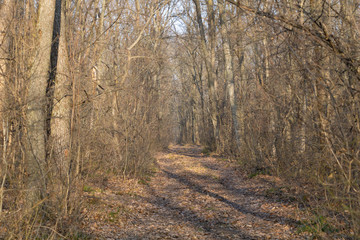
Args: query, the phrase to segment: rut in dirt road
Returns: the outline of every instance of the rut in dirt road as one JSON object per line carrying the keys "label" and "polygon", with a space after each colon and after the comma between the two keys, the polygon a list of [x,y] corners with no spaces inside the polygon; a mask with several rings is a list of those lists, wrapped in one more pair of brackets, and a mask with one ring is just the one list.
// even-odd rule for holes
{"label": "rut in dirt road", "polygon": [[304,239],[305,237],[296,234],[299,217],[299,209],[289,201],[270,198],[266,194],[266,190],[275,180],[269,177],[267,178],[246,180],[240,173],[234,170],[235,164],[201,154],[201,148],[194,146],[173,146],[168,152],[159,154],[157,158],[158,164],[158,171],[146,185],[138,186],[136,192],[136,197],[130,197],[125,194],[114,194],[119,187],[111,183],[113,193],[108,194],[113,196],[110,205],[114,206],[120,203],[131,214],[119,212],[118,223],[106,224],[107,233],[104,233],[107,239]]}

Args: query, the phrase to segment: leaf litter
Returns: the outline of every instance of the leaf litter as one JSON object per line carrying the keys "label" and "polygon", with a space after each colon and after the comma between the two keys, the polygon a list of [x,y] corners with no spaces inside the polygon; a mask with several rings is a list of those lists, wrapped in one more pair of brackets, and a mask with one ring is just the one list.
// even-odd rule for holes
{"label": "leaf litter", "polygon": [[281,183],[278,178],[267,176],[260,176],[250,179],[236,169],[236,163],[225,162],[214,157],[203,155],[199,146],[172,146],[165,152],[157,154],[158,171],[145,185],[133,179],[126,180],[118,178],[109,179],[106,189],[99,191],[83,192],[84,204],[82,226],[84,232],[93,239],[201,239],[205,240],[218,239],[309,239],[309,235],[297,233],[298,222],[304,218],[304,213],[295,202],[283,200],[277,197],[273,188]]}

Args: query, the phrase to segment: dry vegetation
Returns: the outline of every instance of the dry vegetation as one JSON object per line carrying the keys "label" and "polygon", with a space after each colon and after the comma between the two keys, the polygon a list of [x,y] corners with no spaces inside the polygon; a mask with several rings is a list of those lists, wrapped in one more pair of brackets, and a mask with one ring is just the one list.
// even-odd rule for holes
{"label": "dry vegetation", "polygon": [[307,218],[306,214],[297,202],[287,197],[283,182],[276,177],[260,176],[250,179],[244,178],[241,172],[234,170],[236,163],[201,154],[201,148],[197,146],[171,146],[168,150],[157,155],[158,165],[153,175],[145,181],[110,179],[105,186],[89,187],[84,194],[84,217],[82,222],[83,230],[89,238],[112,239],[201,239],[206,240],[219,239],[305,239],[311,235],[297,227],[299,222]]}
{"label": "dry vegetation", "polygon": [[[288,184],[280,188],[269,188],[267,194],[273,197],[288,188],[295,188],[302,194],[293,194],[311,214],[299,223],[303,230],[319,238],[360,238],[360,104],[359,100],[360,60],[360,6],[357,0],[289,0],[283,1],[233,0],[0,0],[0,194],[0,238],[13,239],[36,239],[87,238],[79,234],[82,227],[77,224],[84,215],[83,192],[92,192],[91,186],[100,186],[110,179],[147,179],[158,160],[153,156],[172,142],[204,145],[203,154],[214,153],[234,160],[244,176],[270,175],[278,177]],[[178,170],[191,171],[210,179],[220,178],[206,167],[192,165],[197,156],[190,156],[193,162],[169,172],[168,179],[188,181],[193,180],[174,175]],[[187,152],[161,159],[163,164],[180,163]],[[244,238],[262,238],[257,233],[248,235],[238,232]],[[218,205],[215,212],[226,211],[226,206]],[[226,203],[214,195],[211,201]],[[192,184],[186,188],[200,193]],[[237,233],[229,230],[227,237]],[[164,180],[163,175],[153,182]],[[195,221],[186,214],[187,221]],[[206,158],[201,158],[201,163],[206,164]],[[232,187],[222,185],[225,191]],[[110,218],[118,217],[116,211]],[[234,182],[242,178],[234,176]],[[124,209],[132,207],[124,204]]]}

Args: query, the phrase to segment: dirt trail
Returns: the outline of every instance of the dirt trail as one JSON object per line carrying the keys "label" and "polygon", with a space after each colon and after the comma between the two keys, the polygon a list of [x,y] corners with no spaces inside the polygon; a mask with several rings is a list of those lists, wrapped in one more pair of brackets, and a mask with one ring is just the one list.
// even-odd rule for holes
{"label": "dirt trail", "polygon": [[296,235],[296,228],[299,218],[299,211],[295,204],[283,197],[271,194],[276,190],[277,179],[269,177],[258,177],[250,180],[243,178],[239,172],[234,170],[234,164],[226,161],[207,156],[201,155],[201,148],[193,146],[175,146],[170,148],[168,152],[162,153],[157,156],[158,164],[158,170],[148,182],[130,183],[119,180],[108,181],[107,188],[100,191],[89,191],[85,196],[87,203],[87,208],[84,213],[85,218],[83,224],[86,232],[91,233],[91,238],[104,239],[229,239],[307,239],[303,236]]}

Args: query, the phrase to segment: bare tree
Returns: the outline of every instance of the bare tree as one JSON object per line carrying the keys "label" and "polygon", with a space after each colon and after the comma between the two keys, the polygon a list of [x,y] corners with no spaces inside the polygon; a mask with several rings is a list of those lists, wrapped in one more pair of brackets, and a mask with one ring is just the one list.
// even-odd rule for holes
{"label": "bare tree", "polygon": [[3,205],[4,190],[4,186],[7,176],[8,161],[7,158],[7,149],[9,133],[9,125],[7,116],[6,118],[7,103],[6,105],[7,93],[7,81],[10,57],[9,50],[10,52],[10,40],[11,36],[10,29],[10,22],[14,6],[14,1],[9,0],[5,0],[0,7],[3,14],[0,20],[0,99],[0,119],[2,127],[2,137],[3,135],[2,143],[3,147],[2,152],[2,158],[0,166],[1,167],[0,174],[0,216],[2,211]]}
{"label": "bare tree", "polygon": [[60,20],[60,29],[58,30],[59,34],[59,43],[57,57],[56,75],[55,79],[54,88],[53,105],[51,117],[51,143],[53,151],[53,156],[57,170],[63,186],[61,189],[61,193],[63,197],[63,203],[62,203],[65,215],[67,214],[67,202],[70,193],[71,175],[70,171],[71,167],[71,133],[70,129],[71,115],[71,102],[72,98],[71,93],[71,85],[68,59],[68,55],[66,37],[66,12],[67,8],[65,0],[58,0],[56,4],[57,11],[59,15],[56,20]]}
{"label": "bare tree", "polygon": [[208,25],[209,23],[209,44],[206,43],[206,38],[204,24],[203,24],[201,8],[199,0],[193,0],[196,8],[196,17],[200,33],[200,45],[203,56],[205,63],[207,74],[211,108],[211,119],[213,126],[213,130],[215,141],[215,149],[219,143],[219,126],[217,106],[216,85],[217,85],[216,80],[215,69],[215,43],[216,29],[214,25],[215,19],[213,1],[207,1],[207,4],[209,17]]}
{"label": "bare tree", "polygon": [[222,37],[223,45],[223,49],[225,61],[225,76],[227,83],[229,99],[231,110],[232,119],[235,138],[236,144],[238,151],[240,150],[240,145],[239,126],[237,118],[238,118],[237,109],[236,97],[234,80],[233,66],[232,53],[231,55],[230,42],[228,36],[229,36],[227,28],[226,20],[225,19],[226,15],[225,8],[225,2],[221,0],[218,2],[220,23],[219,27]]}

